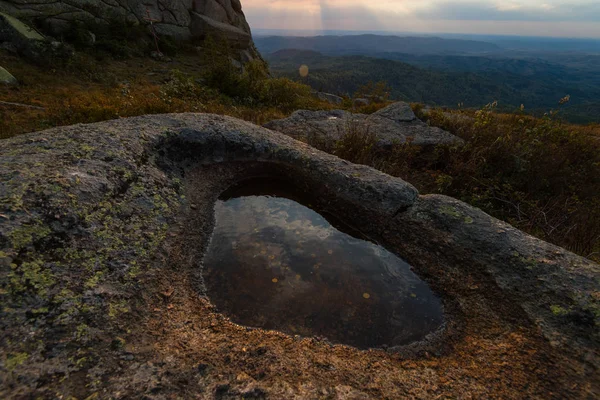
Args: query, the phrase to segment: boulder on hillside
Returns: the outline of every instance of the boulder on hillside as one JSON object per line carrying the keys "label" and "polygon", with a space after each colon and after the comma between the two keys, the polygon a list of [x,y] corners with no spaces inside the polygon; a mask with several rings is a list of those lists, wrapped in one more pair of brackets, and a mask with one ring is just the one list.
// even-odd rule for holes
{"label": "boulder on hillside", "polygon": [[325,101],[331,104],[338,105],[342,104],[343,100],[343,98],[339,96],[333,94],[322,92],[313,92],[312,95],[320,100]]}
{"label": "boulder on hillside", "polygon": [[192,37],[203,40],[209,37],[226,40],[231,47],[242,50],[248,48],[251,43],[251,35],[236,27],[223,22],[220,22],[207,16],[192,12],[191,15],[192,20],[189,27]]}
{"label": "boulder on hillside", "polygon": [[72,56],[73,50],[68,46],[60,42],[53,41],[43,36],[40,32],[24,23],[18,19],[5,13],[0,12],[0,43],[3,47],[11,49],[15,51],[31,61],[44,64],[53,58],[59,58],[63,59]]}
{"label": "boulder on hillside", "polygon": [[267,128],[281,132],[297,139],[304,140],[314,138],[337,141],[347,134],[354,133],[374,134],[382,147],[409,142],[418,146],[433,146],[443,144],[462,144],[463,140],[437,127],[431,127],[417,118],[408,104],[399,101],[388,106],[371,115],[355,114],[343,110],[317,111],[300,110],[295,112],[288,118],[272,121],[264,125]]}
{"label": "boulder on hillside", "polygon": [[366,98],[357,98],[353,100],[353,103],[354,107],[360,107],[367,106],[371,104],[370,100]]}
{"label": "boulder on hillside", "polygon": [[4,68],[0,66],[0,84],[9,85],[14,85],[18,84],[18,82],[16,78],[5,69]]}

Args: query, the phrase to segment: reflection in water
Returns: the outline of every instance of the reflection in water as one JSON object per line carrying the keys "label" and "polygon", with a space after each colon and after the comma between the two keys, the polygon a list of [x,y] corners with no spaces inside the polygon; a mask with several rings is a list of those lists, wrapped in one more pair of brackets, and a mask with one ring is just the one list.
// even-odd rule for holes
{"label": "reflection in water", "polygon": [[237,323],[248,326],[279,330],[291,334],[326,337],[333,342],[347,344],[362,348],[406,344],[420,339],[440,326],[442,319],[441,303],[424,282],[419,279],[405,262],[381,247],[339,231],[315,211],[287,198],[264,196],[244,196],[216,202],[216,227],[205,260],[204,276],[209,296],[219,309]]}

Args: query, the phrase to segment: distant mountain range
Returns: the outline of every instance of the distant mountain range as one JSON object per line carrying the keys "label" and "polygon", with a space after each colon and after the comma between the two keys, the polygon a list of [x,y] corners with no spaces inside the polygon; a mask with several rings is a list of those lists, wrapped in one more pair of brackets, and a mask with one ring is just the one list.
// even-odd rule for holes
{"label": "distant mountain range", "polygon": [[[552,54],[549,60],[537,58],[508,58],[494,54],[476,55],[435,54],[368,51],[367,55],[345,55],[340,47],[341,55],[325,55],[317,51],[305,49],[283,49],[270,54],[262,51],[275,74],[302,81],[316,89],[338,94],[352,95],[360,86],[369,82],[386,81],[392,90],[392,97],[399,100],[422,102],[428,104],[455,107],[460,103],[467,107],[480,107],[497,99],[505,110],[513,110],[524,104],[527,110],[540,114],[558,106],[558,101],[567,94],[571,96],[571,102],[563,107],[563,115],[571,121],[583,123],[600,121],[600,68],[587,61],[598,61],[592,56],[581,56]],[[304,64],[309,67],[309,77],[299,78],[298,67]],[[453,49],[466,45],[462,42]],[[335,40],[329,44],[334,46]]]}
{"label": "distant mountain range", "polygon": [[369,34],[363,35],[339,36],[291,37],[279,36],[255,37],[255,44],[261,53],[268,54],[284,49],[312,50],[331,55],[365,55],[389,52],[419,54],[477,54],[498,52],[503,50],[496,44],[479,41],[459,39],[446,39],[435,37],[414,37],[384,36]]}

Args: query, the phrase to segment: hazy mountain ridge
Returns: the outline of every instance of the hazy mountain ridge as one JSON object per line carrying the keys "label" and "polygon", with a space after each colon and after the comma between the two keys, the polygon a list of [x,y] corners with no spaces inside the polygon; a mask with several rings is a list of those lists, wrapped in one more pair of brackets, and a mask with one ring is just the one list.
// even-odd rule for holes
{"label": "hazy mountain ridge", "polygon": [[416,37],[384,36],[369,34],[362,35],[340,36],[290,37],[279,36],[255,37],[255,44],[261,53],[266,54],[289,48],[307,50],[312,50],[335,55],[348,54],[361,55],[382,52],[401,52],[421,54],[432,54],[457,53],[461,54],[476,53],[485,53],[501,51],[501,47],[495,44],[477,41],[460,39],[445,39],[437,37]]}
{"label": "hazy mountain ridge", "polygon": [[310,67],[309,77],[301,80],[316,89],[339,94],[351,94],[360,86],[370,81],[386,81],[392,90],[392,98],[455,107],[460,103],[467,107],[480,107],[497,99],[505,109],[512,110],[524,104],[526,109],[540,113],[556,108],[560,99],[568,94],[572,100],[564,109],[565,116],[576,122],[596,122],[600,113],[600,75],[544,60],[533,60],[446,55],[418,55],[402,53],[378,53],[380,58],[361,56],[329,56],[313,51],[288,49],[265,55],[275,74],[298,79],[298,67],[304,63]]}

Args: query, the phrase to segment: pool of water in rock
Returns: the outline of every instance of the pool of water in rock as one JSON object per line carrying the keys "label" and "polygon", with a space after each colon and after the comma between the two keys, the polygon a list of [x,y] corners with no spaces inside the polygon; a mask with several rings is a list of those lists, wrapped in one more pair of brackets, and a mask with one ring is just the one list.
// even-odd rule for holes
{"label": "pool of water in rock", "polygon": [[288,192],[273,191],[268,184],[255,182],[227,191],[215,205],[216,219],[215,230],[204,260],[204,278],[210,300],[234,322],[247,326],[281,331],[290,334],[325,337],[332,342],[346,344],[361,348],[404,345],[421,339],[438,328],[444,320],[441,303],[428,286],[413,273],[407,263],[381,246],[340,231],[317,212],[297,201],[298,197]]}

